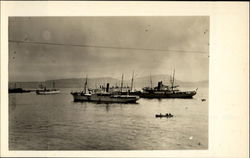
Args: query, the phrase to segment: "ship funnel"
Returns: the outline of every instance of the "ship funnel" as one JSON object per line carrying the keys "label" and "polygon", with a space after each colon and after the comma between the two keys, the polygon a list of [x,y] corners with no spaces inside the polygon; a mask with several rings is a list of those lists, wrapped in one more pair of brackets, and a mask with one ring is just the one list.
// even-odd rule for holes
{"label": "ship funnel", "polygon": [[106,92],[109,92],[109,83],[107,83],[106,90]]}
{"label": "ship funnel", "polygon": [[158,85],[157,90],[160,90],[162,86],[162,81],[157,83],[159,84]]}

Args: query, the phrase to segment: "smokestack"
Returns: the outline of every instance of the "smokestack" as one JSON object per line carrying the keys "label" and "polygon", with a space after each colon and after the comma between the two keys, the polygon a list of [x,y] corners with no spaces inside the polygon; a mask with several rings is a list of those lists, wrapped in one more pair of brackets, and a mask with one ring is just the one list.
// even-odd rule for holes
{"label": "smokestack", "polygon": [[157,90],[160,90],[161,84],[161,82],[158,82],[158,85]]}
{"label": "smokestack", "polygon": [[106,90],[107,93],[109,90],[109,83],[107,83]]}

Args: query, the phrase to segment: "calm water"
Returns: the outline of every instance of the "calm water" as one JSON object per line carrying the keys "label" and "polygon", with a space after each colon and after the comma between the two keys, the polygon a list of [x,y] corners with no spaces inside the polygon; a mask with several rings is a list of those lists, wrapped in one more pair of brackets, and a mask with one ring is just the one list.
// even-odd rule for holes
{"label": "calm water", "polygon": [[[12,150],[144,150],[152,150],[195,149],[208,149],[208,102],[201,102],[201,98],[208,98],[208,92],[207,88],[199,88],[198,93],[193,99],[140,99],[137,104],[111,104],[81,103],[73,103],[73,98],[70,94],[71,89],[61,89],[61,94],[53,95],[36,95],[35,93],[13,94],[9,94],[9,149]],[[172,118],[155,118],[155,114],[160,114],[171,113],[176,116]]]}

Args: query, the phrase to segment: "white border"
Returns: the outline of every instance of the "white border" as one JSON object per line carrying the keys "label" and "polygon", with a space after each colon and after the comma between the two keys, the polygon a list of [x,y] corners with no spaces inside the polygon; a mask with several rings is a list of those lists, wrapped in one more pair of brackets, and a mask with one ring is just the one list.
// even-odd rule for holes
{"label": "white border", "polygon": [[[61,2],[41,2],[37,1],[9,2],[5,1],[1,3],[1,156],[10,156],[14,157],[18,156],[27,157],[41,156],[58,157],[159,157],[248,157],[248,118],[249,114],[248,103],[248,66],[249,62],[248,58],[249,34],[249,10],[247,2],[216,2],[139,2],[102,2],[93,2],[89,1],[81,2],[77,1],[69,2],[65,1]],[[210,52],[209,75],[209,150],[177,150],[131,151],[9,151],[8,148],[8,60],[8,16],[185,16],[210,16]]]}

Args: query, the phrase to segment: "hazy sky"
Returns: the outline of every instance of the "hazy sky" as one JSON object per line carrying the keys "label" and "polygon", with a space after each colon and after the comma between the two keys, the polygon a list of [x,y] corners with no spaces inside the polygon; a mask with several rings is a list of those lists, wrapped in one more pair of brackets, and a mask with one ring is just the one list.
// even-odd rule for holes
{"label": "hazy sky", "polygon": [[[29,42],[59,43],[66,44],[100,46],[107,47],[83,47],[63,45],[51,45],[9,42],[9,76],[10,81],[41,81],[50,79],[71,78],[85,77],[86,73],[90,77],[111,77],[120,78],[123,72],[126,78],[131,78],[132,71],[134,70],[137,76],[146,76],[150,74],[171,74],[174,68],[176,72],[176,78],[183,81],[193,81],[208,80],[209,46],[209,17],[11,17],[9,20],[9,40],[13,40]],[[129,48],[137,48],[135,49],[124,49],[110,48],[108,47]]]}

